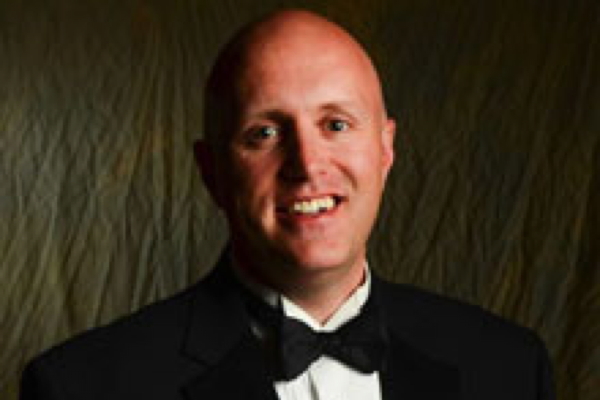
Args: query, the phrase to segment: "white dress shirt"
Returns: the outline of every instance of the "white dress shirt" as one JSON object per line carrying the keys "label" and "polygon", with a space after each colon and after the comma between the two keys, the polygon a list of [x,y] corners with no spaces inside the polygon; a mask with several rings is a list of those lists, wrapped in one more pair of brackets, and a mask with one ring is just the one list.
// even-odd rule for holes
{"label": "white dress shirt", "polygon": [[[355,370],[330,357],[323,355],[312,363],[307,370],[291,381],[274,381],[274,387],[281,400],[381,400],[381,392],[379,374],[375,372],[366,374]],[[286,316],[300,320],[316,331],[333,331],[357,315],[368,298],[370,291],[371,279],[368,267],[365,266],[365,280],[334,313],[323,326],[301,308],[282,295],[253,281],[238,269],[237,274],[243,284],[273,307],[281,307]],[[262,337],[260,326],[256,325],[252,327],[257,336]]]}

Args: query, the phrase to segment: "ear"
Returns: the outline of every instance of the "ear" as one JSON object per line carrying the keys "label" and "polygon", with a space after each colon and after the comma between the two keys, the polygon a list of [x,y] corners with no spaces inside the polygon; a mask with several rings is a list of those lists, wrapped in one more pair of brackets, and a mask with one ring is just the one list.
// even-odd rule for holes
{"label": "ear", "polygon": [[215,164],[215,159],[214,154],[208,143],[204,140],[199,140],[194,143],[194,151],[196,163],[198,167],[204,184],[211,196],[214,202],[221,208],[223,207],[222,198],[218,183],[218,179],[216,175],[217,168]]}
{"label": "ear", "polygon": [[385,121],[384,128],[382,134],[382,164],[383,179],[386,179],[391,168],[393,164],[395,156],[394,149],[394,142],[396,130],[396,124],[394,119],[389,118]]}

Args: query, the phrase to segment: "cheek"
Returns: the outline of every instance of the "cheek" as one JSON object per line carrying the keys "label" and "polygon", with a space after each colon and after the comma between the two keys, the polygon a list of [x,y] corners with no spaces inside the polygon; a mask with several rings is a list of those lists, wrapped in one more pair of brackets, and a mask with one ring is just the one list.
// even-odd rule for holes
{"label": "cheek", "polygon": [[385,170],[383,163],[382,154],[378,143],[372,141],[360,144],[351,150],[344,151],[347,166],[357,182],[356,183],[364,189],[367,187],[380,187]]}
{"label": "cheek", "polygon": [[249,208],[255,211],[263,209],[273,200],[276,175],[274,171],[273,163],[270,159],[263,157],[239,157],[232,162],[231,169],[232,182],[230,183],[232,188],[232,195],[237,198],[238,205],[244,208]]}

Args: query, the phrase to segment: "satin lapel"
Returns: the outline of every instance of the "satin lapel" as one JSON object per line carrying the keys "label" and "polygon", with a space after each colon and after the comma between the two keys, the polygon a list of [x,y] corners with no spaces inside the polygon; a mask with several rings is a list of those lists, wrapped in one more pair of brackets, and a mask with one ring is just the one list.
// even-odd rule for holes
{"label": "satin lapel", "polygon": [[202,367],[202,372],[188,382],[183,389],[187,399],[192,400],[221,399],[226,400],[276,400],[277,396],[268,377],[259,345],[250,331],[248,318],[243,306],[237,287],[238,283],[232,275],[226,256],[222,256],[214,271],[199,285],[190,313],[190,325],[182,352],[197,362]]}
{"label": "satin lapel", "polygon": [[407,338],[406,321],[410,318],[411,310],[406,309],[386,295],[386,290],[396,290],[375,276],[373,276],[372,294],[379,306],[389,347],[386,357],[384,367],[380,374],[383,400],[458,400],[460,396],[460,379],[458,369],[454,366],[433,359],[420,349],[410,344],[410,338]]}
{"label": "satin lapel", "polygon": [[257,344],[252,336],[247,336],[240,341],[219,364],[207,369],[205,373],[193,380],[185,387],[184,392],[189,400],[221,399],[226,400],[277,400],[277,396],[271,382],[267,377],[265,367],[261,360],[261,354]]}
{"label": "satin lapel", "polygon": [[458,371],[454,368],[435,361],[407,345],[397,338],[390,337],[391,344],[385,367],[380,375],[382,387],[383,400],[459,400],[459,380]]}

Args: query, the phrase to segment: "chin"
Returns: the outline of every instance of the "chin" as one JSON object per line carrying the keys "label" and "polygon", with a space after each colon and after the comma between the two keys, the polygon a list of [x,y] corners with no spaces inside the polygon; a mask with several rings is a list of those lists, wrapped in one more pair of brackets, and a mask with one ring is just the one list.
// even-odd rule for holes
{"label": "chin", "polygon": [[305,271],[331,270],[351,266],[352,262],[351,252],[347,249],[339,248],[335,248],[335,246],[327,245],[315,246],[313,245],[295,246],[291,248],[281,249],[281,252],[288,264],[300,270]]}

